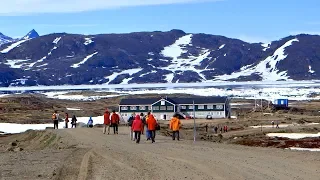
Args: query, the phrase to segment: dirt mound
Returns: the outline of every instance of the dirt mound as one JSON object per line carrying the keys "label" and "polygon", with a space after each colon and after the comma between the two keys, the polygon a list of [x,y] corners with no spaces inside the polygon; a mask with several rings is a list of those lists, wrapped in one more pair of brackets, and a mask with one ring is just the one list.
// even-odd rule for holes
{"label": "dirt mound", "polygon": [[19,151],[26,150],[33,150],[54,149],[63,149],[68,148],[68,147],[59,136],[55,133],[48,131],[34,131],[30,130],[25,133],[14,135],[10,135],[1,138],[2,142],[0,144],[0,151],[15,151],[19,149]]}

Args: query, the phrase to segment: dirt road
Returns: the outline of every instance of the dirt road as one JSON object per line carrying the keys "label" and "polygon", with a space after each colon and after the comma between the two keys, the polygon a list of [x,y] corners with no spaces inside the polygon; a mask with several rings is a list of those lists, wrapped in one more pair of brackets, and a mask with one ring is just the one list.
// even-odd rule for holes
{"label": "dirt road", "polygon": [[[169,138],[157,135],[155,145],[145,141],[144,136],[140,145],[129,140],[128,129],[123,126],[120,130],[120,135],[108,135],[102,134],[102,129],[89,129],[85,128],[62,130],[56,131],[63,142],[74,148],[68,149],[63,149],[47,153],[44,150],[35,155],[43,161],[47,158],[51,160],[55,159],[53,162],[47,161],[41,164],[47,164],[42,168],[52,167],[53,175],[49,178],[54,179],[69,180],[78,179],[82,180],[127,179],[133,180],[150,179],[239,179],[277,179],[286,180],[299,179],[318,180],[320,172],[320,153],[316,152],[295,152],[286,150],[267,148],[256,148],[241,146],[211,143],[205,142],[197,142],[187,141],[173,142]],[[47,175],[28,174],[23,177],[16,172],[16,177],[11,177],[2,175],[2,179],[38,179],[48,179]],[[6,172],[11,164],[5,161],[5,165],[0,165],[0,170]],[[29,169],[36,165],[32,164],[27,168]],[[12,152],[9,157],[14,158]],[[0,154],[0,159],[4,159]],[[32,172],[37,171],[33,169]]]}

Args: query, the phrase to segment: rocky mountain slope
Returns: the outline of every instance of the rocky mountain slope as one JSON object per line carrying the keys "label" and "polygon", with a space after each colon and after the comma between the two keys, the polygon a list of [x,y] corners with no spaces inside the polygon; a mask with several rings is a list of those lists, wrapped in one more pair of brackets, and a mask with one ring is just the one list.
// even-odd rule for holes
{"label": "rocky mountain slope", "polygon": [[82,84],[101,84],[106,83],[110,84],[184,82],[208,82],[217,80],[244,81],[258,80],[267,81],[320,79],[320,36],[300,34],[300,35],[286,37],[278,41],[274,41],[269,44],[249,43],[221,36],[202,34],[189,34],[177,29],[166,32],[140,32],[125,34],[103,34],[86,36],[84,35],[60,33],[47,35],[31,39],[22,39],[14,43],[4,45],[0,47],[0,86]]}
{"label": "rocky mountain slope", "polygon": [[13,40],[14,39],[10,37],[5,35],[0,32],[0,46],[3,44],[12,42]]}

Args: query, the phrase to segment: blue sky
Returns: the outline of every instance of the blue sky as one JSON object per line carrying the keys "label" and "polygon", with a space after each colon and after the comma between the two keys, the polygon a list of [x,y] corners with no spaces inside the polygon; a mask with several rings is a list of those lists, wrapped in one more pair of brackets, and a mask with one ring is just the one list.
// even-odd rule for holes
{"label": "blue sky", "polygon": [[12,37],[24,36],[27,32],[34,28],[42,35],[57,32],[79,33],[84,34],[115,33],[121,33],[137,31],[153,31],[157,30],[166,31],[172,29],[181,29],[189,33],[204,33],[222,35],[229,37],[242,39],[251,42],[256,42],[260,41],[265,42],[278,39],[292,34],[303,33],[320,34],[320,0],[256,0],[88,0],[3,0],[6,2],[1,2],[0,21],[0,32]]}

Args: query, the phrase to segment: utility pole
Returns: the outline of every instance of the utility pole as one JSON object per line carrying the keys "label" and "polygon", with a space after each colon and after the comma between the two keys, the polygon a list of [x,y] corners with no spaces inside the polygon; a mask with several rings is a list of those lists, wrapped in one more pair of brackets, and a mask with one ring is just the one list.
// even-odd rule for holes
{"label": "utility pole", "polygon": [[195,115],[195,105],[193,100],[193,112],[194,126],[194,143],[196,140],[196,128]]}

